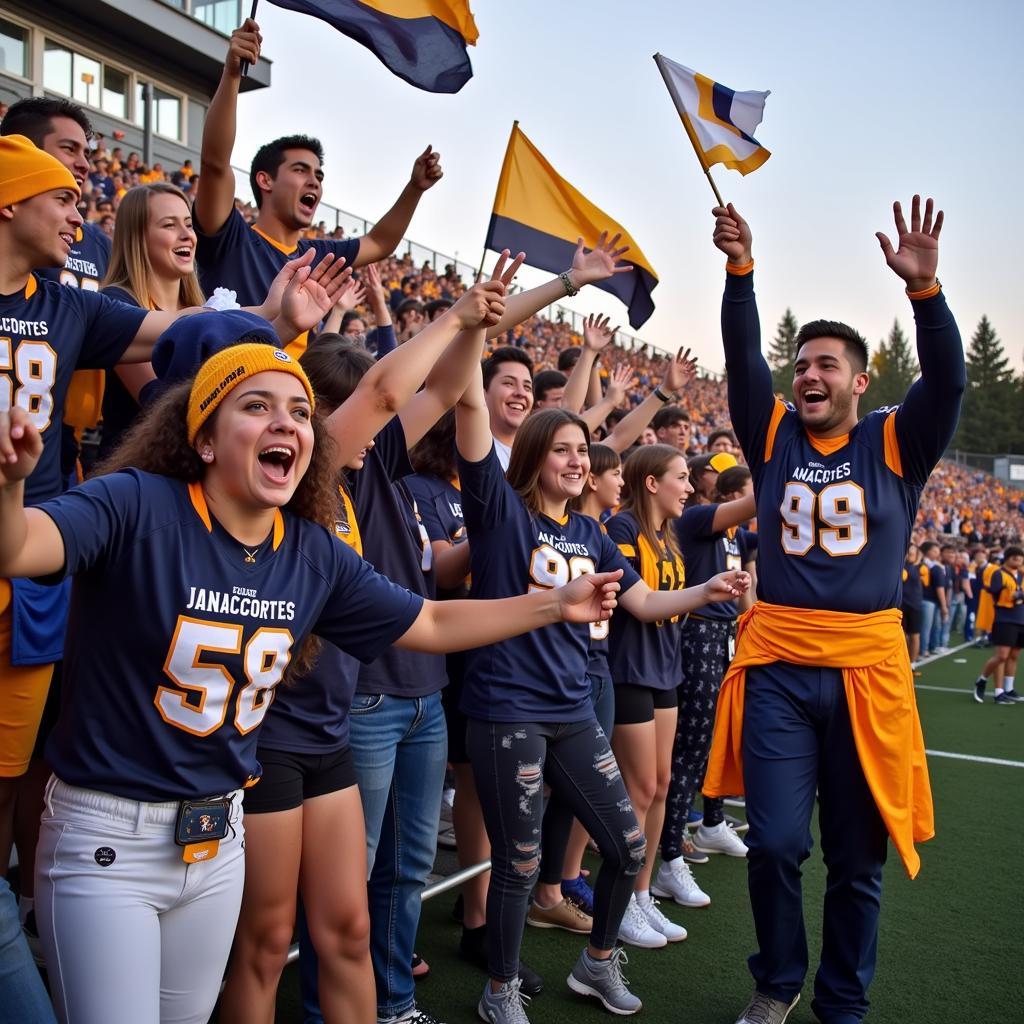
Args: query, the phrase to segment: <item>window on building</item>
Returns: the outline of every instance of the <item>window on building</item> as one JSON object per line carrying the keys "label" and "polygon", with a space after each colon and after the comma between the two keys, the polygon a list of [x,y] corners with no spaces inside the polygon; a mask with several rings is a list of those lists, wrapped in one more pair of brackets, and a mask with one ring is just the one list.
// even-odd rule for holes
{"label": "window on building", "polygon": [[[153,117],[152,130],[156,133],[172,139],[182,140],[182,101],[180,97],[154,85],[153,90]],[[133,121],[142,126],[145,121],[145,82],[136,80],[136,101]]]}
{"label": "window on building", "polygon": [[105,66],[103,70],[102,109],[107,113],[126,120],[128,113],[129,79],[127,75],[117,69]]}
{"label": "window on building", "polygon": [[225,35],[230,35],[243,21],[242,5],[241,0],[193,0],[192,7],[192,13],[199,20]]}
{"label": "window on building", "polygon": [[29,77],[28,59],[29,45],[29,33],[27,28],[0,18],[0,70],[25,78]]}
{"label": "window on building", "polygon": [[44,42],[43,77],[43,83],[45,89],[67,96],[71,95],[72,65],[72,54],[70,50],[58,43],[48,39]]}

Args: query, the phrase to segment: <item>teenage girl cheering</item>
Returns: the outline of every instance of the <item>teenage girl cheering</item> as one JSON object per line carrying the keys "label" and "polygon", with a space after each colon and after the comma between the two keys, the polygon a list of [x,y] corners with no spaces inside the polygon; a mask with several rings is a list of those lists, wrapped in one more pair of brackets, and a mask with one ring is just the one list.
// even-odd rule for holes
{"label": "teenage girl cheering", "polygon": [[152,408],[122,446],[121,468],[32,509],[23,507],[24,483],[43,450],[38,431],[20,407],[0,415],[0,574],[52,578],[74,575],[65,704],[47,753],[56,773],[49,784],[37,864],[37,911],[57,1010],[62,1019],[154,1024],[161,1019],[204,1023],[213,1009],[232,937],[242,888],[241,789],[260,772],[254,754],[259,727],[282,676],[309,668],[313,631],[358,658],[371,658],[391,642],[434,652],[482,645],[565,618],[588,622],[609,615],[616,587],[607,576],[589,576],[559,591],[488,604],[428,603],[387,582],[333,536],[337,491],[327,446],[314,444],[322,430],[306,375],[284,352],[263,344],[231,346],[206,362],[194,378],[172,389]]}
{"label": "teenage girl cheering", "polygon": [[[622,951],[614,949],[620,921],[646,853],[646,840],[633,812],[607,738],[595,719],[587,676],[589,625],[534,630],[515,641],[468,651],[462,704],[468,718],[467,745],[492,850],[492,873],[487,906],[489,975],[477,1012],[493,1024],[521,1024],[527,1020],[518,979],[519,952],[530,893],[538,875],[545,778],[569,805],[599,846],[604,862],[596,883],[592,934],[567,981],[572,989],[598,998],[613,1012],[630,1015],[640,1009],[641,1001],[628,990],[621,974]],[[457,441],[463,509],[471,548],[472,593],[480,598],[543,591],[593,569],[622,572],[622,604],[644,620],[666,619],[745,589],[749,581],[743,572],[722,575],[699,592],[658,593],[646,586],[594,520],[566,510],[568,502],[582,493],[589,469],[589,432],[579,417],[565,410],[544,410],[528,418],[518,432],[506,481],[493,446],[482,384],[478,379],[457,405]]]}

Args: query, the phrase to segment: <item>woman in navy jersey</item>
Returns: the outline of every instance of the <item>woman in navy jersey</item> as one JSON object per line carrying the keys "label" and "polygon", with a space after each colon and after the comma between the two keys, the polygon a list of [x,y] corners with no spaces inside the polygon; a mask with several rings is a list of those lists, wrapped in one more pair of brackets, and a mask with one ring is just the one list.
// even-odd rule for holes
{"label": "woman in navy jersey", "polygon": [[125,440],[118,468],[35,508],[23,507],[24,484],[43,448],[38,430],[20,407],[0,416],[0,574],[54,579],[74,575],[64,708],[47,752],[55,773],[48,788],[37,865],[37,910],[57,1012],[63,1020],[103,1020],[113,1024],[206,1021],[214,1005],[234,928],[242,886],[241,789],[260,775],[255,750],[260,724],[284,675],[307,671],[315,653],[314,632],[357,658],[370,659],[391,642],[430,651],[477,646],[574,616],[583,624],[609,614],[616,587],[606,575],[575,581],[562,591],[486,605],[428,603],[388,582],[333,536],[337,490],[328,445],[314,443],[323,432],[308,379],[288,355],[267,344],[231,346],[206,362],[195,377],[166,393]]}
{"label": "woman in navy jersey", "polygon": [[[614,683],[615,713],[613,748],[635,811],[647,837],[650,856],[635,881],[634,890],[619,931],[619,939],[632,945],[654,949],[687,938],[685,929],[666,918],[650,895],[650,878],[662,826],[671,767],[671,752],[676,723],[679,649],[678,615],[661,617],[652,622],[625,612],[619,616],[610,635],[609,666]],[[684,565],[670,525],[692,492],[686,460],[676,447],[660,444],[640,448],[623,464],[624,498],[620,511],[607,522],[608,535],[652,590],[678,594],[685,586]]]}
{"label": "woman in navy jersey", "polygon": [[[645,856],[646,843],[626,793],[615,757],[595,717],[586,673],[590,632],[588,626],[535,630],[517,640],[468,650],[462,707],[468,718],[467,744],[492,849],[492,871],[487,910],[490,979],[479,1001],[479,1016],[496,1024],[526,1022],[518,973],[519,950],[531,891],[539,871],[544,780],[567,802],[601,849],[604,863],[596,882],[592,933],[568,980],[572,990],[596,997],[613,1012],[630,1015],[640,1009],[641,1001],[628,991],[621,974],[622,951],[614,948],[619,924]],[[479,598],[543,591],[596,568],[622,572],[622,604],[644,620],[671,618],[711,600],[735,595],[748,584],[744,573],[733,573],[706,584],[703,595],[691,592],[659,593],[648,588],[593,519],[566,510],[568,502],[582,494],[589,469],[589,432],[580,418],[565,410],[544,410],[529,417],[518,431],[506,481],[493,445],[481,379],[477,380],[456,406],[460,485],[471,551],[472,593]]]}
{"label": "woman in navy jersey", "polygon": [[[671,777],[661,841],[662,864],[651,888],[654,893],[688,907],[706,907],[711,901],[694,879],[683,853],[688,855],[687,820],[706,770],[718,691],[730,661],[729,646],[739,608],[736,600],[714,603],[687,617],[680,634],[682,676],[678,689],[678,718],[672,753]],[[690,468],[714,479],[709,498],[695,493],[673,526],[686,568],[686,587],[697,586],[723,570],[747,567],[753,558],[753,535],[739,526],[753,518],[755,508],[749,470],[737,465],[733,455],[721,452],[690,459]],[[704,818],[692,843],[699,853],[719,853],[745,858],[746,846],[725,820],[722,801],[704,798]],[[726,496],[744,490],[748,493],[730,501]]]}

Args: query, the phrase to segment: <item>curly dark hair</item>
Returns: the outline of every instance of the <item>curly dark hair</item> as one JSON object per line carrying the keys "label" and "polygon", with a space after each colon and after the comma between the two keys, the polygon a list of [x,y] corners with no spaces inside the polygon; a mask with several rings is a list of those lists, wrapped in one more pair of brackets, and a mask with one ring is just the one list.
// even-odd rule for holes
{"label": "curly dark hair", "polygon": [[[187,437],[187,410],[193,382],[191,378],[171,387],[139,416],[112,454],[97,467],[95,475],[103,475],[131,468],[189,483],[202,480],[206,467]],[[293,515],[310,520],[332,531],[337,517],[338,499],[337,480],[333,468],[332,442],[318,409],[312,419],[314,442],[310,464],[285,508]],[[311,670],[323,643],[310,633],[300,646],[285,675],[285,681],[290,682]],[[204,431],[210,430],[218,415],[216,410],[204,426]]]}

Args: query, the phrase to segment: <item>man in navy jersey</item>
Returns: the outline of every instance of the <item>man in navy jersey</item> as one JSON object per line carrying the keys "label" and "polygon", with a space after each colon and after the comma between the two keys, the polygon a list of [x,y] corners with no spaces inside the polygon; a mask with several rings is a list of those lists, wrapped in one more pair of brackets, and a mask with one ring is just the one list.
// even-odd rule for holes
{"label": "man in navy jersey", "polygon": [[728,256],[722,322],[732,422],[753,475],[759,528],[758,601],[741,625],[735,659],[722,686],[705,792],[718,797],[745,790],[750,827],[747,838],[749,888],[759,950],[749,961],[756,992],[737,1024],[782,1024],[799,998],[809,960],[803,921],[800,865],[811,853],[810,821],[817,794],[822,848],[827,869],[821,961],[815,980],[814,1013],[823,1024],[854,1024],[865,1017],[876,955],[882,871],[890,835],[910,876],[921,867],[914,845],[935,834],[926,761],[900,613],[902,565],[925,482],[955,432],[966,376],[960,335],[935,277],[942,215],[915,195],[909,228],[898,203],[894,207],[899,249],[878,234],[888,266],[905,282],[916,320],[921,374],[900,406],[858,416],[858,404],[869,383],[866,343],[848,325],[823,320],[804,325],[798,335],[791,406],[776,397],[763,353],[753,286],[750,228],[732,206],[716,208],[715,245]]}
{"label": "man in navy jersey", "polygon": [[[217,287],[232,289],[243,306],[260,302],[283,263],[313,247],[319,255],[331,251],[355,267],[370,264],[390,255],[401,241],[423,194],[442,177],[438,154],[429,147],[415,161],[411,177],[393,207],[361,238],[336,241],[303,239],[301,234],[312,225],[322,195],[323,153],[319,140],[299,135],[278,139],[261,147],[252,161],[250,179],[259,217],[251,228],[234,206],[235,178],[230,161],[236,133],[235,120],[243,60],[253,64],[259,59],[261,39],[257,23],[249,18],[231,37],[221,80],[209,108],[204,129],[201,158],[202,187],[196,199],[194,210],[200,282],[208,295]],[[305,331],[299,337],[283,339],[289,352],[298,357],[307,345]]]}

